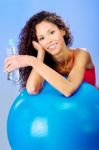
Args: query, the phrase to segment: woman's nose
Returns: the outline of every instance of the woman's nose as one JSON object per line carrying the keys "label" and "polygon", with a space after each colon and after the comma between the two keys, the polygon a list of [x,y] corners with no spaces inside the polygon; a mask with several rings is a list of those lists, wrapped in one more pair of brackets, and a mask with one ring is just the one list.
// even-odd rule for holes
{"label": "woman's nose", "polygon": [[46,38],[47,44],[50,44],[53,40],[51,36],[49,36]]}

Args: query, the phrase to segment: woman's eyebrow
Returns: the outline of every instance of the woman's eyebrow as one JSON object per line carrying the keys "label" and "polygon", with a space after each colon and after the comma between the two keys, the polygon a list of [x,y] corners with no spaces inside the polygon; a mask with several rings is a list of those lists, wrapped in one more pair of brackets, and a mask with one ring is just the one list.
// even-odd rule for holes
{"label": "woman's eyebrow", "polygon": [[[49,32],[54,29],[53,27],[49,29],[46,31]],[[38,37],[43,36],[45,35],[38,35]]]}

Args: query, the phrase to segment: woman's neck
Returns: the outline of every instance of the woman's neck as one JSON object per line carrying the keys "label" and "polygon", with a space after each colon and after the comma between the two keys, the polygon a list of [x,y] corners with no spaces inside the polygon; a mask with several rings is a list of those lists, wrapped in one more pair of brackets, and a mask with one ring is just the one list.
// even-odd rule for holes
{"label": "woman's neck", "polygon": [[65,49],[53,57],[53,58],[57,64],[62,63],[65,61],[69,61],[69,60],[71,56],[71,52],[69,48],[67,48]]}

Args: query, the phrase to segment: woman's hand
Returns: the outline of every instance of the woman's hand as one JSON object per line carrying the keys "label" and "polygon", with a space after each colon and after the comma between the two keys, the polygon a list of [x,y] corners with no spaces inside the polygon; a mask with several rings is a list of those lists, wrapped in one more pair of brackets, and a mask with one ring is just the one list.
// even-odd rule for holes
{"label": "woman's hand", "polygon": [[10,72],[19,68],[21,68],[25,67],[30,66],[29,62],[30,63],[31,56],[25,55],[13,55],[15,56],[10,56],[5,59],[4,70],[4,71],[9,72]]}
{"label": "woman's hand", "polygon": [[32,42],[34,48],[38,51],[37,59],[38,57],[40,60],[44,60],[45,55],[45,51],[39,43],[35,41]]}

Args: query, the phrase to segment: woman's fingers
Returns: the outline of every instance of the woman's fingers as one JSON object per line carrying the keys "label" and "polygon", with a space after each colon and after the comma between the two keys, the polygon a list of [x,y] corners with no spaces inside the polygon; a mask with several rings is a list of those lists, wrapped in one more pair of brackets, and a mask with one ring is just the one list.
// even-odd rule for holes
{"label": "woman's fingers", "polygon": [[38,51],[44,50],[43,49],[39,43],[35,41],[32,42],[34,48]]}
{"label": "woman's fingers", "polygon": [[38,58],[40,59],[38,60],[44,61],[45,53],[45,51],[38,42],[34,41],[32,43],[34,48],[38,51],[37,59]]}
{"label": "woman's fingers", "polygon": [[19,68],[26,67],[30,65],[30,56],[24,55],[14,55],[16,56],[11,56],[6,58],[5,60],[4,67],[4,71],[7,71],[8,72]]}
{"label": "woman's fingers", "polygon": [[7,58],[5,61],[4,67],[4,71],[8,72],[12,71],[12,68],[13,70],[17,68],[17,63],[16,59],[11,58]]}
{"label": "woman's fingers", "polygon": [[8,65],[5,69],[6,72],[10,72],[17,69],[17,67],[16,63],[11,63],[13,64]]}
{"label": "woman's fingers", "polygon": [[18,65],[20,62],[18,60],[18,56],[17,55],[15,56],[10,56],[5,59],[4,67],[4,71],[9,72],[16,69],[17,67],[18,69]]}

